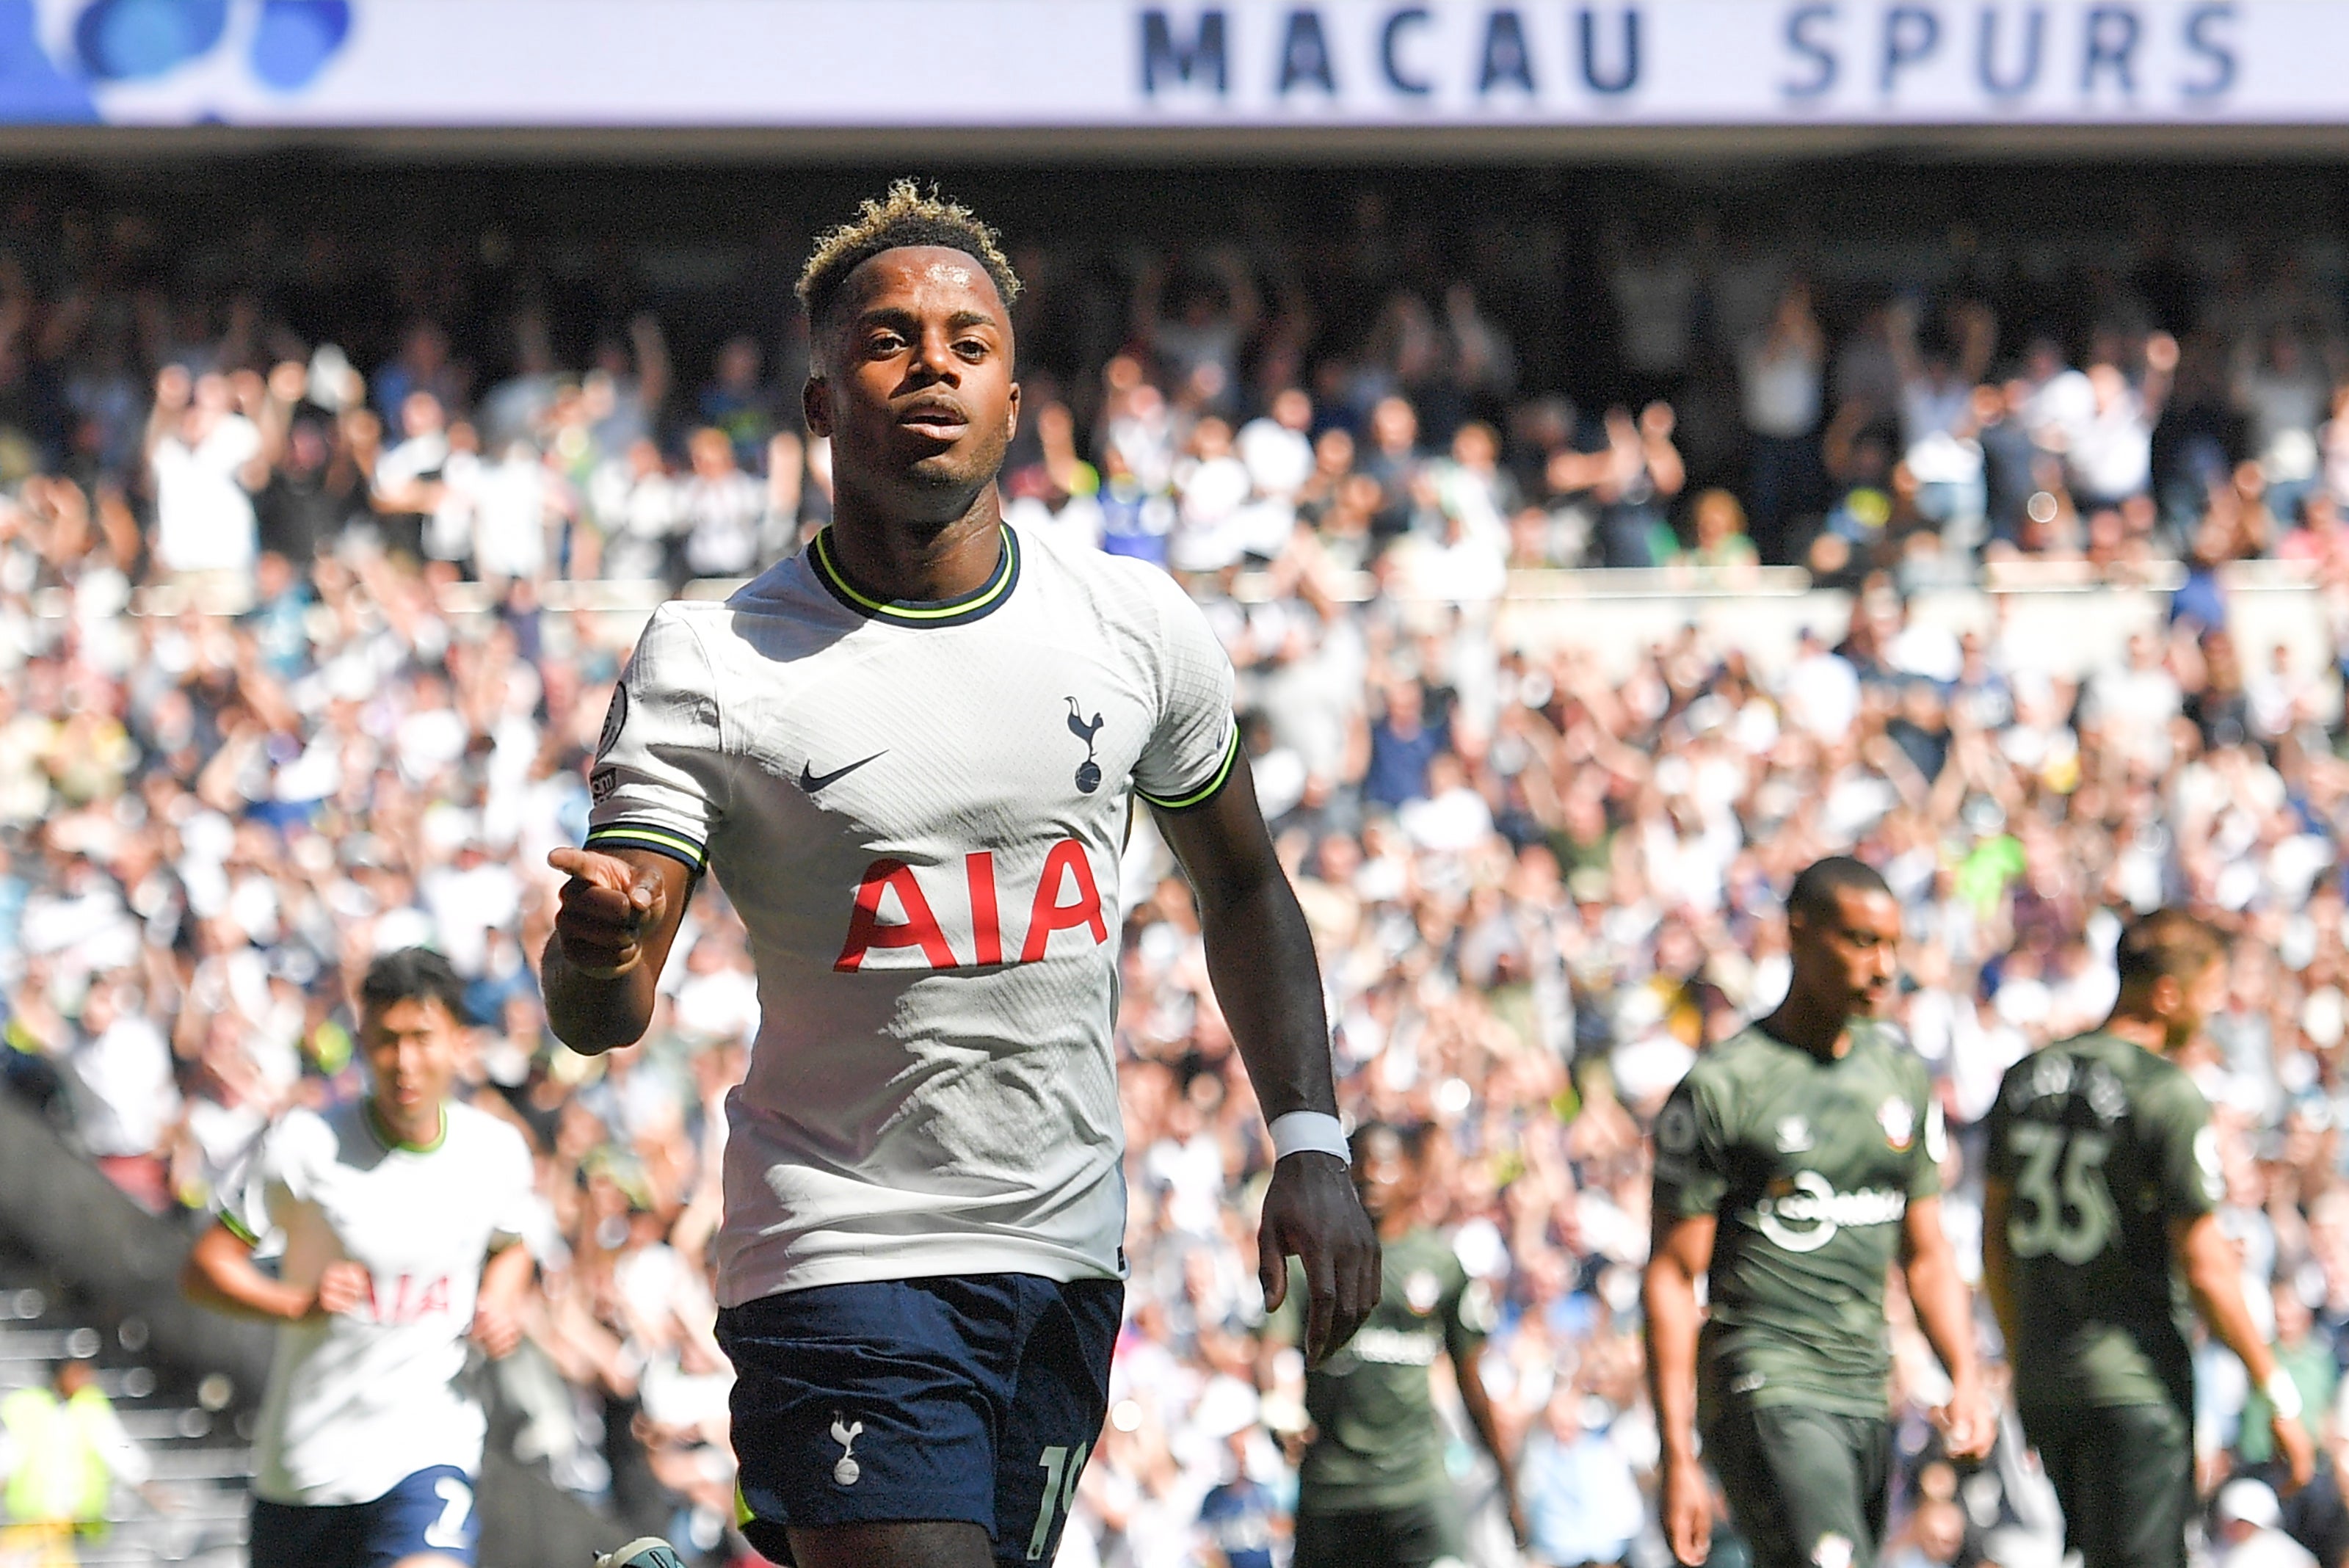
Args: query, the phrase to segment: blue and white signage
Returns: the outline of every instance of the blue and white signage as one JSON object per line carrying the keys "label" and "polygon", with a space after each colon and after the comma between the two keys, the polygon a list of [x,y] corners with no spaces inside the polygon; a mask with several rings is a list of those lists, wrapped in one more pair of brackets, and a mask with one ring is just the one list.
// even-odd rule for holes
{"label": "blue and white signage", "polygon": [[0,0],[0,123],[223,124],[314,127],[1182,127],[1585,125],[2349,124],[2349,0]]}

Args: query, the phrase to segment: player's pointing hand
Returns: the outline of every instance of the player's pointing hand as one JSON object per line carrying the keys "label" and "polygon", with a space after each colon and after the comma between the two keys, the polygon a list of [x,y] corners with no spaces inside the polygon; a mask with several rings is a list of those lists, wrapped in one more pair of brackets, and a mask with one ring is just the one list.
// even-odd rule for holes
{"label": "player's pointing hand", "polygon": [[1297,1255],[1302,1267],[1307,1292],[1305,1347],[1309,1365],[1316,1365],[1350,1340],[1377,1303],[1382,1288],[1379,1239],[1342,1161],[1326,1153],[1300,1151],[1278,1159],[1266,1197],[1259,1229],[1259,1275],[1268,1311],[1278,1309],[1286,1298],[1288,1281],[1286,1258]]}
{"label": "player's pointing hand", "polygon": [[657,877],[616,857],[582,848],[560,847],[549,853],[548,865],[570,877],[562,890],[554,928],[566,962],[580,973],[597,979],[616,979],[631,971],[641,960],[640,933],[659,924],[667,910],[667,895]]}

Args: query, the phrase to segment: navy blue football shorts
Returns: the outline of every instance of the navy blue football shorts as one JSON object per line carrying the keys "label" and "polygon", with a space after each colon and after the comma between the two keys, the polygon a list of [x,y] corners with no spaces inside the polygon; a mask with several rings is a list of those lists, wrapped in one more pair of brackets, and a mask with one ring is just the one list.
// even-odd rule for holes
{"label": "navy blue football shorts", "polygon": [[1122,1317],[1123,1284],[1108,1279],[1061,1282],[1027,1274],[1003,1273],[841,1284],[776,1294],[720,1312],[717,1334],[737,1373],[730,1403],[744,1537],[771,1561],[790,1564],[785,1529],[894,1521],[968,1521],[988,1532],[998,1563],[1050,1563],[1105,1413],[1112,1356]]}
{"label": "navy blue football shorts", "polygon": [[455,1467],[441,1466],[411,1473],[378,1499],[367,1502],[330,1505],[288,1505],[255,1499],[250,1521],[249,1553],[251,1568],[387,1568],[414,1554],[438,1554],[470,1563],[477,1562],[479,1531],[472,1479]]}

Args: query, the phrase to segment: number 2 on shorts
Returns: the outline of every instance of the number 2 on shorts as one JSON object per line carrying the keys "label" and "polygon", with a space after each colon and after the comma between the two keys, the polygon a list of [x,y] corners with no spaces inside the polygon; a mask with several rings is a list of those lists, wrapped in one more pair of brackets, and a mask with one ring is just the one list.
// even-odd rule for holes
{"label": "number 2 on shorts", "polygon": [[1045,1447],[1038,1464],[1047,1472],[1042,1497],[1026,1555],[1030,1562],[1040,1561],[1050,1540],[1056,1515],[1063,1520],[1073,1504],[1078,1482],[1089,1455],[1090,1444],[1079,1444],[1072,1449],[1064,1446]]}
{"label": "number 2 on shorts", "polygon": [[473,1492],[464,1482],[453,1477],[443,1477],[435,1481],[433,1490],[445,1504],[440,1514],[424,1532],[424,1543],[437,1550],[454,1552],[465,1548],[464,1527],[473,1503]]}

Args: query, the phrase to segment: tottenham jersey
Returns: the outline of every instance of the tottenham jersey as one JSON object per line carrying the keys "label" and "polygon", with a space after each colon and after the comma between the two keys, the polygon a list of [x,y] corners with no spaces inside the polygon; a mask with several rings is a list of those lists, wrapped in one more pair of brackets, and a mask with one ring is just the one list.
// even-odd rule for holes
{"label": "tottenham jersey", "polygon": [[272,1502],[322,1506],[373,1501],[410,1474],[440,1465],[477,1472],[486,1428],[481,1407],[459,1387],[482,1266],[493,1244],[523,1234],[533,1206],[531,1158],[523,1138],[507,1124],[461,1103],[445,1106],[442,1138],[429,1148],[394,1144],[378,1131],[370,1108],[362,1101],[323,1114],[294,1109],[267,1130],[222,1191],[222,1222],[251,1244],[282,1249],[281,1277],[288,1283],[313,1288],[330,1262],[354,1260],[369,1272],[369,1298],[355,1312],[281,1327],[258,1433],[254,1493]]}
{"label": "tottenham jersey", "polygon": [[1116,1002],[1116,871],[1133,797],[1172,810],[1203,803],[1222,786],[1237,755],[1230,666],[1195,607],[1162,571],[1123,558],[1062,549],[1005,526],[997,570],[975,594],[939,603],[879,603],[858,593],[838,570],[828,533],[722,603],[674,602],[655,612],[615,693],[592,776],[591,847],[647,847],[714,872],[746,925],[758,974],[761,1020],[746,1081],[731,1094],[719,1271],[722,1304],[837,1282],[1017,1271],[1062,1280],[1122,1274],[1122,1131],[1110,1043]]}

